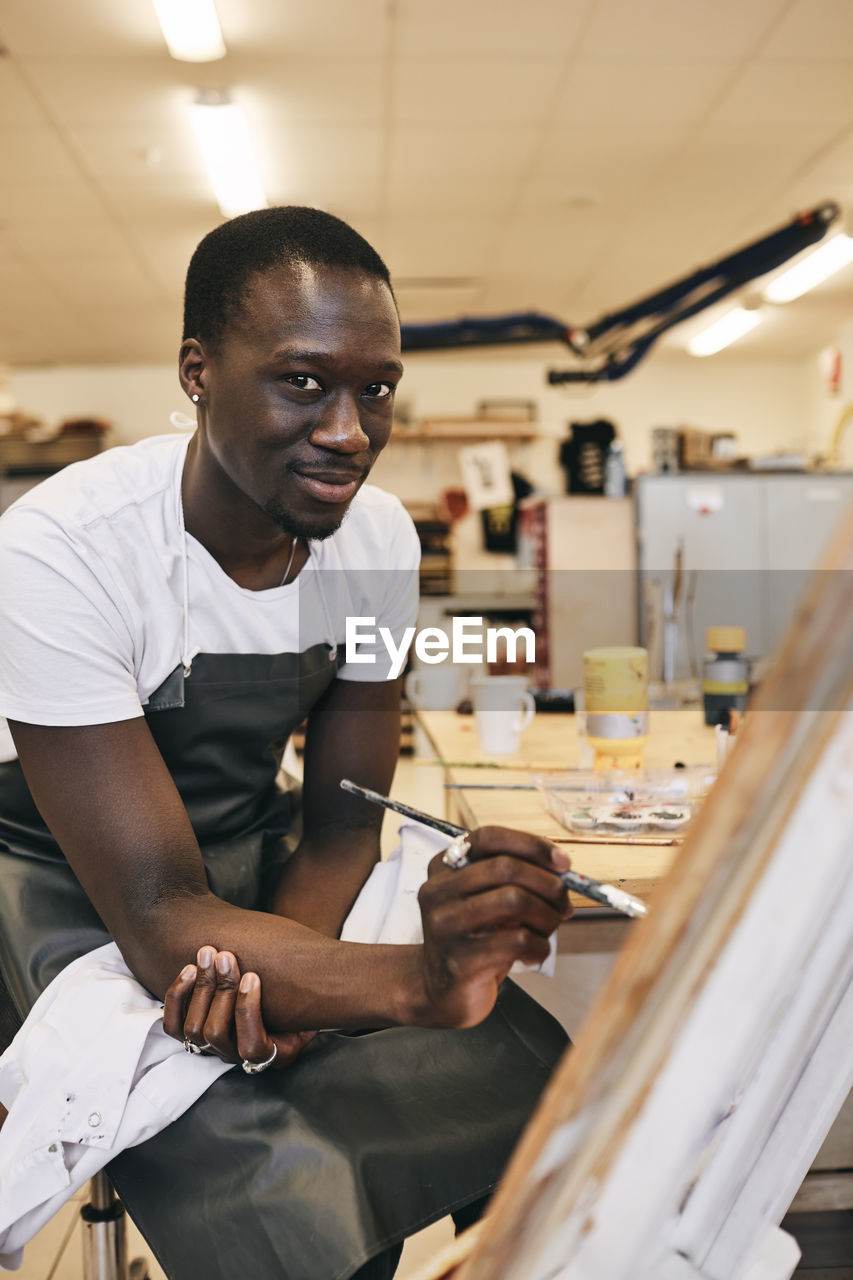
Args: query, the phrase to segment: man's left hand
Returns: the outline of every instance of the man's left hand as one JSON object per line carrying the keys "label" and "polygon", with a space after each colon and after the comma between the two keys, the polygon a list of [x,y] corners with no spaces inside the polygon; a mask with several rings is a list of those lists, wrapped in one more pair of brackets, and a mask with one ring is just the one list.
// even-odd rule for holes
{"label": "man's left hand", "polygon": [[261,1007],[261,984],[257,973],[241,975],[235,956],[230,952],[204,945],[198,952],[197,963],[186,966],[165,993],[163,1019],[165,1032],[174,1039],[196,1045],[201,1052],[212,1051],[227,1062],[265,1063],[276,1052],[271,1065],[280,1070],[288,1066],[318,1032],[314,1031],[269,1034],[264,1025]]}

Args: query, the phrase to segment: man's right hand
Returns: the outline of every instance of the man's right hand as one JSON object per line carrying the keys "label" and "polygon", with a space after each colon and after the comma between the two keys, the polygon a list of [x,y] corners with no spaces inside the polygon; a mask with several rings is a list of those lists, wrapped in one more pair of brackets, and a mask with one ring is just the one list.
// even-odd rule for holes
{"label": "man's right hand", "polygon": [[429,877],[419,893],[424,935],[421,974],[424,1007],[416,1019],[423,1025],[461,1028],[476,1025],[492,1011],[499,987],[515,962],[542,963],[549,951],[549,937],[572,913],[567,891],[558,874],[570,866],[569,858],[548,842],[526,833],[499,827],[483,827],[469,834],[471,864],[456,871],[443,864],[441,853],[430,862]]}

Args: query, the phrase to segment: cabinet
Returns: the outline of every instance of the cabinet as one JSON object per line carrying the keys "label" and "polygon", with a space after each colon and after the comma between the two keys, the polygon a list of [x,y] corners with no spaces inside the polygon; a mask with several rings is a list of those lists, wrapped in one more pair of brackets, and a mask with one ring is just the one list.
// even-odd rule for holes
{"label": "cabinet", "polygon": [[[638,561],[640,580],[640,641],[650,649],[653,675],[660,675],[660,641],[668,593],[675,593],[678,634],[675,675],[680,678],[699,674],[707,626],[734,624],[746,627],[748,652],[756,658],[770,654],[780,640],[812,571],[847,507],[853,502],[853,475],[847,473],[758,475],[750,474],[689,473],[639,476],[636,486]],[[676,556],[681,551],[681,582],[677,587]]]}

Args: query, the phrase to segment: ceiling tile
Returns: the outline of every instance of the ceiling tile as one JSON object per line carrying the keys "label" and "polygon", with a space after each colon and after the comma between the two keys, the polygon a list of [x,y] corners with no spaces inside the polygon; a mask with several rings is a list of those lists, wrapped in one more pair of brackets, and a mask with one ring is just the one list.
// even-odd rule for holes
{"label": "ceiling tile", "polygon": [[206,218],[198,218],[189,213],[181,216],[169,214],[156,216],[141,213],[135,218],[127,216],[127,236],[136,251],[147,264],[149,274],[158,281],[165,297],[179,299],[182,294],[184,281],[191,256],[201,239],[221,222],[219,214]]}
{"label": "ceiling tile", "polygon": [[159,122],[128,124],[115,124],[109,118],[98,124],[84,124],[69,126],[69,133],[90,171],[102,177],[161,182],[169,179],[186,177],[187,173],[203,174],[203,166],[188,119],[180,116],[176,123]]}
{"label": "ceiling tile", "polygon": [[[199,88],[227,87],[247,111],[270,200],[315,203],[352,221],[408,283],[400,295],[408,314],[421,317],[535,306],[584,324],[783,224],[795,211],[831,197],[853,206],[853,0],[473,0],[216,0],[229,48],[227,59],[207,65],[180,64],[168,57],[149,0],[118,6],[114,0],[0,0],[0,36],[12,50],[0,63],[0,291],[16,322],[0,326],[0,359],[82,362],[174,359],[186,265],[199,239],[222,220],[196,150],[185,109]],[[812,304],[815,333],[840,326],[853,304],[852,284],[839,275]],[[756,339],[767,348],[809,340],[782,319]]]}
{"label": "ceiling tile", "polygon": [[432,320],[481,313],[484,301],[481,287],[477,283],[453,285],[450,281],[442,288],[417,288],[394,286],[403,323],[426,322]]}
{"label": "ceiling tile", "polygon": [[559,119],[550,124],[542,136],[537,168],[544,176],[556,166],[568,166],[580,161],[597,161],[603,164],[618,166],[633,157],[643,162],[647,160],[659,161],[684,146],[693,135],[693,128],[680,119],[672,117],[655,125],[653,130],[628,118],[618,126],[588,122],[579,127],[578,123]]}
{"label": "ceiling tile", "polygon": [[395,119],[402,124],[452,124],[469,125],[490,123],[496,126],[505,123],[524,125],[540,121],[545,117],[563,69],[563,59],[544,56],[536,58],[398,58],[393,65],[393,108]]}
{"label": "ceiling tile", "polygon": [[689,0],[598,0],[581,46],[581,55],[632,60],[638,58],[732,59],[746,55],[767,30],[777,15],[783,11],[789,0]]}
{"label": "ceiling tile", "polygon": [[0,39],[17,55],[54,56],[69,58],[106,55],[122,55],[135,51],[144,52],[161,51],[168,57],[151,0],[142,0],[138,3],[116,3],[112,0],[75,0],[71,3],[59,0],[0,0]]}
{"label": "ceiling tile", "polygon": [[60,359],[65,364],[73,358],[65,352],[63,345],[67,330],[74,326],[57,317],[53,325],[42,320],[41,326],[35,323],[29,328],[22,327],[20,323],[9,325],[0,318],[0,363],[7,364],[15,368],[49,365]]}
{"label": "ceiling tile", "polygon": [[3,306],[0,310],[0,324],[5,316],[6,322],[14,322],[14,318],[19,312],[19,302],[25,299],[38,284],[38,279],[28,265],[14,258],[8,258],[0,253],[0,289],[3,299]]}
{"label": "ceiling tile", "polygon": [[268,188],[269,204],[302,205],[323,210],[346,221],[361,222],[380,218],[383,210],[382,188],[379,180],[366,184],[357,178],[311,182],[296,179],[290,174],[282,176],[279,182],[272,180]]}
{"label": "ceiling tile", "polygon": [[67,125],[111,126],[159,123],[168,126],[194,97],[197,86],[208,87],[221,83],[222,72],[218,64],[196,64],[180,63],[164,55],[147,57],[32,57],[23,61],[24,68],[57,121]]}
{"label": "ceiling tile", "polygon": [[[175,361],[179,344],[179,330],[173,317],[164,317],[161,308],[148,311],[135,307],[123,314],[96,309],[76,313],[74,324],[66,327],[59,342],[52,346],[43,346],[51,363],[80,365],[158,363]],[[167,422],[153,422],[150,433],[171,430]],[[180,394],[176,389],[175,407],[182,407]]]}
{"label": "ceiling tile", "polygon": [[682,161],[687,165],[696,160],[712,169],[719,163],[749,163],[760,164],[769,159],[773,163],[787,160],[794,167],[806,165],[814,161],[837,136],[837,129],[831,120],[804,126],[754,123],[747,119],[734,124],[713,119],[692,134],[688,151]]}
{"label": "ceiling tile", "polygon": [[375,246],[385,259],[394,276],[412,276],[416,277],[478,275],[488,257],[490,247],[498,230],[484,219],[446,216],[388,218],[381,240]]}
{"label": "ceiling tile", "polygon": [[570,301],[575,281],[568,275],[562,275],[557,279],[553,273],[546,275],[535,275],[525,272],[519,275],[505,275],[490,273],[489,286],[484,292],[481,310],[487,314],[493,314],[534,311],[550,315],[568,325],[577,322],[579,318],[571,309]]}
{"label": "ceiling tile", "polygon": [[765,222],[773,221],[781,223],[790,220],[797,212],[817,207],[827,200],[834,200],[841,206],[842,218],[846,216],[848,229],[850,212],[853,208],[853,171],[844,180],[836,179],[831,180],[824,176],[806,175],[781,190],[773,193],[772,199],[758,208],[757,215]]}
{"label": "ceiling tile", "polygon": [[648,184],[656,180],[670,162],[681,153],[688,133],[688,127],[673,122],[652,128],[637,128],[630,126],[620,129],[597,127],[581,130],[564,125],[554,126],[545,133],[528,181],[520,193],[521,207],[564,213],[586,205],[597,206],[603,214],[619,208],[627,208]]}
{"label": "ceiling tile", "polygon": [[[681,157],[666,174],[667,182],[695,195],[701,182],[706,188],[705,200],[717,207],[722,221],[730,222],[739,236],[747,226],[747,234],[761,234],[790,219],[798,211],[813,207],[830,198],[842,198],[842,183],[823,174],[816,165],[819,158],[829,155],[828,146],[830,122],[805,128],[746,124],[735,126],[712,122],[695,135],[688,154]],[[838,161],[829,168],[843,173],[841,150]],[[804,184],[809,174],[815,176],[807,190]],[[781,196],[777,212],[771,206]],[[853,182],[853,168],[845,172]],[[708,191],[709,179],[713,182],[714,190]],[[760,179],[757,192],[755,179]]]}
{"label": "ceiling tile", "polygon": [[15,126],[36,126],[45,124],[44,114],[20,73],[12,58],[0,56],[0,128]]}
{"label": "ceiling tile", "polygon": [[759,201],[738,206],[731,234],[728,238],[730,248],[734,249],[741,245],[769,234],[790,223],[797,214],[818,206],[827,196],[825,183],[813,182],[810,190],[807,183],[788,184]]}
{"label": "ceiling tile", "polygon": [[812,177],[834,179],[849,183],[853,177],[853,129],[815,156],[813,164],[809,168],[807,176]]}
{"label": "ceiling tile", "polygon": [[314,0],[307,5],[304,0],[217,0],[217,8],[225,41],[230,53],[284,54],[290,59],[315,58],[319,53],[325,58],[337,56],[376,58],[389,50],[392,6],[385,0]]}
{"label": "ceiling tile", "polygon": [[402,0],[399,9],[399,29],[396,46],[402,56],[422,56],[426,55],[487,57],[494,56],[540,56],[544,52],[563,56],[573,48],[592,0],[575,0],[570,4],[544,0],[502,0],[498,5],[492,0]]}
{"label": "ceiling tile", "polygon": [[654,177],[653,172],[638,165],[625,166],[617,170],[609,169],[596,171],[584,166],[573,166],[568,177],[532,178],[519,184],[514,204],[520,213],[540,217],[544,216],[558,220],[586,216],[598,221],[613,221],[614,215],[625,216],[626,210],[632,207]]}
{"label": "ceiling tile", "polygon": [[470,124],[462,120],[458,124],[398,126],[392,128],[389,149],[389,162],[392,173],[402,176],[422,176],[442,180],[466,175],[479,176],[510,175],[517,172],[530,161],[540,136],[540,130],[532,126],[524,127],[508,124],[499,127]]}
{"label": "ceiling tile", "polygon": [[189,222],[208,231],[220,223],[222,218],[206,175],[197,175],[196,180],[123,178],[119,181],[103,180],[105,199],[123,225],[156,227],[155,234],[167,234],[176,226]]}
{"label": "ceiling tile", "polygon": [[379,58],[337,59],[315,56],[312,48],[298,57],[233,56],[228,59],[228,84],[232,87],[235,98],[245,103],[250,113],[276,121],[288,121],[296,127],[303,125],[378,125],[384,113],[383,64]]}
{"label": "ceiling tile", "polygon": [[[758,327],[748,334],[726,353],[726,359],[748,362],[755,359],[780,359],[786,356],[801,359],[805,356],[819,351],[835,338],[844,318],[842,308],[835,310],[825,304],[817,304],[804,298],[798,301],[796,308],[775,308],[767,313]],[[684,347],[691,331],[686,324],[676,328],[666,340],[668,348]],[[710,322],[710,311],[705,323]]]}
{"label": "ceiling tile", "polygon": [[709,201],[719,209],[721,216],[730,216],[732,206],[731,191],[738,190],[738,203],[772,193],[791,181],[806,164],[813,151],[799,152],[795,144],[788,146],[775,134],[762,144],[747,145],[745,138],[740,140],[740,144],[730,147],[716,143],[698,143],[690,148],[689,154],[679,157],[675,163],[660,179],[671,191],[681,192],[687,200],[701,194],[705,204]]}
{"label": "ceiling tile", "polygon": [[625,130],[616,135],[613,131],[598,128],[581,134],[574,130],[559,128],[550,130],[544,137],[538,158],[520,195],[520,205],[565,213],[580,207],[595,205],[604,213],[629,205],[648,184],[656,180],[679,150],[681,134],[667,130]]}
{"label": "ceiling tile", "polygon": [[774,229],[772,224],[759,226],[753,234],[743,234],[737,231],[737,212],[731,208],[726,216],[699,196],[662,187],[658,201],[649,200],[646,207],[632,211],[630,226],[615,231],[604,252],[597,256],[585,278],[581,298],[585,308],[596,313],[629,305],[639,298],[660,289],[733,252],[749,240]]}
{"label": "ceiling tile", "polygon": [[760,56],[766,58],[800,58],[841,59],[849,62],[853,56],[853,6],[849,0],[795,0],[768,37],[760,51]]}
{"label": "ceiling tile", "polygon": [[35,216],[29,219],[6,223],[6,231],[9,241],[22,256],[33,256],[41,263],[47,264],[69,258],[85,257],[99,253],[119,257],[128,253],[128,245],[120,230],[106,217],[86,218],[76,221],[69,219],[60,222]]}
{"label": "ceiling tile", "polygon": [[529,166],[539,134],[534,128],[440,127],[411,126],[395,129],[392,134],[389,155],[387,192],[389,212],[394,216],[399,214],[446,210],[471,214],[478,210],[490,216],[500,215],[515,198],[521,174]]}
{"label": "ceiling tile", "polygon": [[328,208],[346,205],[351,209],[358,208],[368,217],[378,213],[381,204],[383,151],[381,130],[371,126],[356,127],[278,124],[268,121],[252,130],[257,142],[258,157],[270,203],[300,203]]}
{"label": "ceiling tile", "polygon": [[429,212],[463,214],[470,217],[482,215],[490,219],[503,216],[517,198],[518,184],[511,174],[499,176],[454,175],[443,180],[433,175],[392,173],[387,184],[387,212],[393,217]]}
{"label": "ceiling tile", "polygon": [[612,235],[612,223],[598,216],[595,211],[587,210],[563,215],[529,212],[525,210],[518,213],[503,230],[499,242],[489,260],[489,269],[501,276],[513,276],[518,279],[543,277],[568,282],[575,278]]}
{"label": "ceiling tile", "polygon": [[737,64],[721,60],[671,59],[637,57],[631,60],[584,58],[574,65],[561,89],[554,111],[554,121],[573,127],[580,133],[588,128],[611,129],[617,135],[622,128],[661,127],[670,129],[675,121],[683,129],[703,118],[729,84]]}
{"label": "ceiling tile", "polygon": [[105,216],[105,208],[97,190],[83,178],[68,178],[60,183],[51,176],[43,180],[23,182],[7,182],[4,175],[0,172],[0,221],[12,224],[31,221],[35,215],[43,223],[61,223],[71,220],[79,222],[89,219],[99,220]]}
{"label": "ceiling tile", "polygon": [[853,60],[848,65],[826,60],[779,60],[753,63],[746,68],[716,109],[711,119],[715,123],[746,126],[793,127],[823,126],[837,131],[853,123]]}
{"label": "ceiling tile", "polygon": [[127,308],[150,304],[157,300],[159,291],[134,259],[127,255],[111,256],[94,253],[87,257],[68,258],[51,272],[57,294],[72,304],[113,311],[117,304]]}
{"label": "ceiling tile", "polygon": [[[65,299],[58,297],[52,287],[45,281],[33,276],[29,281],[6,300],[7,304],[0,312],[0,333],[7,344],[14,339],[18,342],[25,338],[31,344],[34,358],[53,358],[53,354],[45,355],[45,344],[48,338],[53,345],[62,340],[63,330],[74,331],[74,312]],[[4,358],[2,352],[4,343],[0,341],[0,361]]]}
{"label": "ceiling tile", "polygon": [[0,127],[0,181],[7,183],[28,183],[41,180],[49,180],[58,183],[68,180],[73,181],[79,177],[79,169],[74,157],[55,131],[46,126],[25,126],[17,128]]}

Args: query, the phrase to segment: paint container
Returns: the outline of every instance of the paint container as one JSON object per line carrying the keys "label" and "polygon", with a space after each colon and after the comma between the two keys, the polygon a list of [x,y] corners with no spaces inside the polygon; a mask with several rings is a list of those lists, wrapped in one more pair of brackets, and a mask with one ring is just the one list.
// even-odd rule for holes
{"label": "paint container", "polygon": [[578,744],[578,755],[577,764],[580,769],[592,769],[594,765],[594,753],[587,736],[585,696],[584,688],[580,687],[573,691],[574,711],[576,723]]}
{"label": "paint container", "polygon": [[706,645],[708,652],[704,662],[702,685],[705,725],[716,725],[721,723],[721,716],[728,710],[734,710],[741,714],[745,710],[749,685],[750,663],[745,653],[746,643],[745,628],[737,626],[708,627],[706,634]]}
{"label": "paint container", "polygon": [[646,649],[637,647],[620,646],[591,649],[585,652],[583,658],[587,740],[594,753],[593,768],[598,769],[637,769],[643,766],[643,752],[648,736],[649,697],[648,692],[648,657]]}

